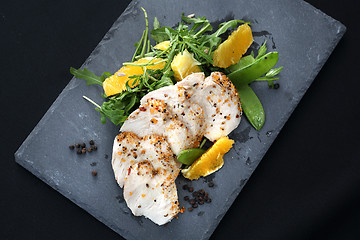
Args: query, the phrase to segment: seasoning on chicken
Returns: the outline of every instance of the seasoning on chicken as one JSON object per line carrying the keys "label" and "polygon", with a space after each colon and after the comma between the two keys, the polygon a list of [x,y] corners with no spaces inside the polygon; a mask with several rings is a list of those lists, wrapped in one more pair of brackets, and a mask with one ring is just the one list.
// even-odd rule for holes
{"label": "seasoning on chicken", "polygon": [[[135,110],[124,123],[120,130],[121,131],[127,131],[132,132],[141,137],[151,134],[155,134],[165,136],[173,152],[177,155],[182,151],[188,148],[196,148],[200,143],[201,138],[203,134],[200,133],[195,135],[189,129],[187,125],[191,118],[195,119],[199,119],[195,117],[201,113],[197,114],[193,111],[188,111],[188,104],[186,108],[180,104],[174,105],[169,105],[162,100],[154,99],[147,99],[146,103],[142,104],[139,109]],[[184,121],[180,120],[180,116],[172,113],[173,109],[181,108],[185,115],[185,110],[189,116],[188,121]]]}
{"label": "seasoning on chicken", "polygon": [[143,215],[159,225],[165,224],[178,214],[179,210],[178,204],[177,187],[176,189],[175,179],[179,171],[175,174],[171,175],[163,168],[156,170],[149,161],[143,161],[132,166],[124,186],[124,197],[128,206],[136,217]]}
{"label": "seasoning on chicken", "polygon": [[199,105],[203,108],[205,119],[205,123],[207,127],[205,131],[204,136],[210,140],[214,141],[224,136],[226,136],[238,126],[240,122],[242,113],[241,105],[238,94],[235,87],[227,77],[223,73],[217,72],[213,72],[210,76],[201,81],[205,76],[198,73],[187,76],[184,80],[176,84],[177,85],[186,88],[191,96],[189,100]]}
{"label": "seasoning on chicken", "polygon": [[203,110],[202,107],[197,104],[190,101],[189,99],[191,96],[189,92],[184,88],[176,85],[164,87],[149,93],[142,98],[140,103],[145,105],[147,101],[156,99],[163,101],[168,105],[169,111],[173,116],[184,124],[189,130],[191,135],[196,137],[195,142],[189,145],[193,148],[197,148],[204,134],[206,127]]}
{"label": "seasoning on chicken", "polygon": [[139,162],[146,161],[151,161],[156,168],[163,167],[169,168],[169,171],[174,171],[176,172],[179,167],[180,169],[181,164],[174,160],[172,151],[168,143],[165,138],[157,135],[147,135],[146,137],[142,138],[131,132],[123,132],[115,137],[113,148],[113,153],[112,164],[115,175],[115,178],[120,186],[120,188],[124,186],[125,179],[130,167],[135,164]]}
{"label": "seasoning on chicken", "polygon": [[177,203],[178,198],[175,180],[179,173],[181,164],[175,160],[172,150],[164,137],[153,135],[148,135],[142,139],[135,134],[130,132],[123,132],[116,137],[114,143],[112,164],[116,180],[121,187],[124,187],[124,197],[127,204],[135,216],[139,216],[143,215],[159,225],[161,225],[171,220],[179,211]]}

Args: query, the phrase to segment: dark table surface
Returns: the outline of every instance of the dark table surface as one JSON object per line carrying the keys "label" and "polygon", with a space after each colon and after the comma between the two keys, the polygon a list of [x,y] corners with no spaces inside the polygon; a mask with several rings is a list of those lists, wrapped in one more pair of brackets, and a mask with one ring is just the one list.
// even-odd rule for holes
{"label": "dark table surface", "polygon": [[[360,41],[357,15],[360,8],[358,1],[342,1],[310,0],[309,3],[341,22],[347,27],[347,31],[254,173],[210,239],[221,239],[238,237],[242,239],[360,239],[360,149],[359,145],[360,127],[360,83],[358,74],[360,53],[358,45]],[[0,89],[1,105],[1,123],[0,226],[0,239],[122,239],[117,234],[16,163],[13,154],[32,130],[71,78],[68,67],[81,65],[126,7],[130,1],[92,1],[86,0],[66,1],[25,1],[16,0],[0,5],[0,60],[2,85]]]}

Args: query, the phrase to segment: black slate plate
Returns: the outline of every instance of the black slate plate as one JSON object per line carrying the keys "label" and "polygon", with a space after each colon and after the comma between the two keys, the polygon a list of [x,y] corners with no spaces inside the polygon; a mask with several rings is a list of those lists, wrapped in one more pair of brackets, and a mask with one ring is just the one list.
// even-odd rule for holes
{"label": "black slate plate", "polygon": [[[15,154],[17,162],[121,235],[129,239],[150,238],[172,238],[207,239],[211,234],[252,173],[309,86],[344,33],[344,26],[303,1],[230,1],[226,3],[213,0],[200,2],[184,1],[162,1],[133,1],[113,26],[83,65],[97,73],[105,71],[113,72],[119,68],[123,62],[129,59],[134,51],[133,44],[139,39],[144,26],[144,21],[141,6],[147,10],[150,20],[156,15],[162,25],[174,26],[179,20],[181,12],[187,14],[194,13],[198,16],[206,16],[211,22],[217,22],[230,17],[252,21],[255,40],[259,44],[268,38],[268,49],[275,48],[280,54],[279,66],[284,66],[280,82],[281,86],[279,90],[269,90],[264,82],[253,84],[254,89],[263,103],[267,119],[262,131],[256,132],[244,118],[240,126],[230,136],[236,142],[232,150],[226,155],[224,168],[211,176],[216,186],[210,190],[205,183],[206,178],[192,183],[193,187],[207,189],[213,200],[211,204],[205,205],[191,213],[186,212],[166,226],[159,227],[143,217],[133,217],[122,199],[122,191],[115,182],[111,168],[110,159],[103,156],[111,153],[112,141],[119,128],[110,124],[100,125],[98,114],[88,102],[82,100],[82,95],[86,95],[98,102],[102,101],[99,95],[100,89],[95,86],[86,86],[84,81],[72,79],[33,131]],[[99,146],[98,151],[84,157],[67,150],[69,144],[94,138]],[[185,193],[179,186],[180,205],[188,206],[182,199]],[[90,173],[92,169],[98,170],[99,174],[95,179]],[[91,162],[97,162],[96,167],[91,166]]]}

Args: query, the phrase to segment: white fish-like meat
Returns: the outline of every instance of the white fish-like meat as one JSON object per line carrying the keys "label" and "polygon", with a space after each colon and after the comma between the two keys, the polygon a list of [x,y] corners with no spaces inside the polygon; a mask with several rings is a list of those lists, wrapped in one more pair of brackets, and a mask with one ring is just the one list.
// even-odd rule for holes
{"label": "white fish-like meat", "polygon": [[142,104],[139,108],[132,113],[130,115],[121,128],[120,131],[125,131],[132,132],[141,137],[151,134],[155,134],[165,136],[167,141],[170,145],[173,152],[177,155],[182,151],[188,148],[196,148],[199,144],[202,136],[192,134],[185,121],[182,121],[178,115],[172,113],[173,106],[170,106],[162,100],[154,99],[147,99],[146,103]]}
{"label": "white fish-like meat", "polygon": [[179,212],[177,192],[175,180],[179,173],[181,164],[175,160],[175,157],[169,145],[164,137],[155,135],[148,135],[142,138],[131,132],[123,132],[116,137],[114,143],[112,164],[116,180],[121,187],[124,187],[124,199],[134,215],[139,216],[143,215],[159,225],[161,225],[171,220]]}
{"label": "white fish-like meat", "polygon": [[238,126],[240,122],[242,113],[241,105],[238,94],[235,87],[227,77],[223,73],[217,72],[213,72],[210,76],[201,81],[202,75],[198,74],[193,78],[193,74],[188,76],[176,85],[183,87],[188,90],[189,100],[201,106],[204,112],[205,122],[207,127],[205,131],[204,136],[210,140],[214,141],[224,136],[226,136]]}

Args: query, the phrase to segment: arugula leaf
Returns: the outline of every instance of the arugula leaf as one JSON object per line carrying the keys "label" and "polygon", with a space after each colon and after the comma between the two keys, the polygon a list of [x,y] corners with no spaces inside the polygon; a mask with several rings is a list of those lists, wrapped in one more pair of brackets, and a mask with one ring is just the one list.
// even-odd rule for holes
{"label": "arugula leaf", "polygon": [[187,46],[195,53],[199,56],[207,60],[208,63],[213,64],[213,62],[212,57],[211,57],[203,51],[202,51],[194,45],[189,42],[186,42]]}
{"label": "arugula leaf", "polygon": [[92,85],[96,84],[101,86],[103,85],[103,81],[108,77],[112,75],[111,74],[107,72],[105,72],[100,76],[98,76],[93,73],[89,70],[85,68],[83,70],[79,69],[76,69],[72,67],[70,69],[70,73],[76,78],[82,79],[86,80],[86,84],[88,85]]}
{"label": "arugula leaf", "polygon": [[151,36],[156,42],[160,42],[168,40],[170,40],[169,36],[166,31],[165,29],[173,35],[176,35],[176,31],[173,29],[169,27],[160,27],[162,28],[152,29],[151,32]]}
{"label": "arugula leaf", "polygon": [[154,18],[153,29],[157,29],[162,27],[161,26],[157,18],[157,17]]}
{"label": "arugula leaf", "polygon": [[[160,23],[156,17],[154,18],[153,29],[149,31],[147,12],[143,9],[145,17],[145,29],[142,34],[141,39],[135,45],[136,49],[131,62],[124,63],[124,65],[135,65],[144,69],[143,74],[130,76],[125,85],[125,90],[113,96],[107,97],[105,102],[100,106],[95,103],[90,99],[86,98],[96,106],[96,110],[100,112],[101,116],[101,122],[105,123],[107,119],[117,125],[121,125],[125,121],[132,111],[136,109],[140,103],[140,99],[149,92],[167,86],[174,84],[174,73],[171,68],[171,63],[175,55],[182,52],[186,49],[192,53],[197,61],[201,63],[201,67],[204,72],[211,71],[221,71],[226,73],[230,73],[231,69],[220,69],[212,66],[213,51],[218,47],[221,42],[221,35],[225,33],[231,28],[236,28],[239,23],[251,23],[240,20],[233,20],[220,24],[217,30],[211,34],[207,34],[214,29],[205,17],[187,17],[182,14],[180,24],[174,29],[166,26],[162,27]],[[88,84],[96,84],[101,85],[105,78],[110,76],[110,73],[104,73],[99,77],[92,73],[86,69],[82,70],[70,69],[74,76],[85,79]],[[163,69],[149,69],[145,67],[155,64],[150,62],[138,64],[133,61],[144,57],[161,58],[166,63]],[[164,50],[154,49],[150,43],[149,34],[157,43],[169,40],[171,44]],[[282,69],[271,69],[266,75],[256,80],[266,80],[269,84],[277,78],[275,77]],[[248,65],[255,61],[253,52],[251,56],[243,57],[239,64],[243,67]],[[266,52],[265,42],[259,49],[257,59],[264,55]],[[133,82],[132,86],[128,86],[130,82]]]}
{"label": "arugula leaf", "polygon": [[244,23],[250,24],[250,22],[248,22],[241,20],[231,20],[227,22],[225,22],[220,24],[218,29],[214,34],[213,32],[212,36],[217,37],[224,33],[230,28],[235,28],[239,22],[240,23],[246,24]]}
{"label": "arugula leaf", "polygon": [[283,68],[284,67],[277,67],[279,68],[275,68],[271,69],[267,72],[265,76],[257,78],[256,81],[263,81],[267,80],[266,81],[279,79],[278,77],[274,77],[279,74]]}
{"label": "arugula leaf", "polygon": [[279,79],[279,77],[275,77],[276,75],[280,73],[283,68],[284,67],[277,67],[279,68],[270,69],[267,74],[263,77],[257,78],[256,81],[267,81],[269,86],[270,87],[274,88],[274,82],[272,81]]}
{"label": "arugula leaf", "polygon": [[200,18],[188,17],[184,15],[184,13],[181,14],[181,19],[185,22],[189,24],[193,23],[196,24],[203,24],[207,21],[205,17]]}
{"label": "arugula leaf", "polygon": [[173,83],[170,77],[166,76],[164,76],[160,79],[162,80],[157,84],[156,85],[154,88],[155,90],[163,87],[173,85]]}
{"label": "arugula leaf", "polygon": [[[124,104],[120,101],[116,101],[116,99],[115,98],[111,98],[108,102],[104,102],[99,110],[98,108],[97,110],[109,119],[116,125],[118,125],[124,122],[127,118],[128,117],[124,115],[125,111],[123,105]],[[103,124],[106,123],[106,119],[103,118],[101,119]]]}
{"label": "arugula leaf", "polygon": [[271,81],[279,79],[279,77],[272,77],[262,76],[264,77],[260,77],[255,80],[256,81]]}
{"label": "arugula leaf", "polygon": [[140,38],[139,42],[135,43],[134,45],[136,48],[136,49],[132,58],[132,61],[134,61],[137,55],[139,55],[141,51],[141,47],[144,40],[146,31],[144,29],[141,39]]}
{"label": "arugula leaf", "polygon": [[128,105],[125,108],[125,112],[129,112],[136,104],[137,103],[141,100],[139,99],[138,99],[137,95],[132,95],[130,98]]}
{"label": "arugula leaf", "polygon": [[208,22],[204,25],[206,26],[204,26],[193,36],[196,37],[197,37],[202,34],[206,32],[214,30],[213,29],[213,28],[209,22]]}
{"label": "arugula leaf", "polygon": [[273,77],[278,74],[282,71],[283,67],[277,67],[279,68],[275,68],[270,70],[269,71],[266,75],[266,77],[270,77],[269,78]]}
{"label": "arugula leaf", "polygon": [[145,51],[147,48],[146,46],[148,42],[148,37],[149,33],[148,35],[149,30],[148,19],[147,13],[145,9],[141,7],[142,11],[143,10],[145,18],[145,24],[146,24],[144,36],[143,43],[143,45],[140,55],[141,58],[144,57]]}
{"label": "arugula leaf", "polygon": [[[141,38],[139,42],[135,43],[136,50],[135,51],[131,61],[133,61],[138,57],[142,58],[143,57],[145,56],[145,52],[148,52],[150,48],[150,41],[148,41],[148,31],[149,33],[148,18],[147,13],[145,9],[141,7],[142,11],[143,10],[145,18],[145,24],[146,26]],[[147,45],[147,44],[149,44],[148,48]]]}
{"label": "arugula leaf", "polygon": [[265,39],[265,41],[261,47],[259,48],[257,57],[254,59],[256,60],[260,58],[264,55],[265,55],[267,50],[266,43],[267,42]]}
{"label": "arugula leaf", "polygon": [[162,70],[158,69],[154,70],[152,69],[148,69],[141,75],[134,75],[130,77],[131,80],[137,83],[137,85],[133,87],[129,87],[129,79],[126,83],[126,90],[120,93],[110,97],[100,106],[90,99],[84,96],[84,98],[96,106],[96,110],[101,113],[101,121],[103,124],[106,123],[106,119],[108,119],[116,125],[121,125],[134,110],[138,107],[140,103],[140,99],[146,94],[151,91],[155,90],[168,85],[173,85],[170,72],[167,77],[163,74]]}
{"label": "arugula leaf", "polygon": [[254,51],[251,51],[250,56],[252,56],[254,59]]}
{"label": "arugula leaf", "polygon": [[127,119],[124,115],[124,111],[123,109],[124,107],[122,102],[118,102],[114,101],[114,98],[110,98],[108,102],[105,102],[100,106],[92,100],[89,98],[85,96],[82,97],[91,103],[96,106],[95,110],[101,113],[101,123],[104,124],[106,123],[106,118],[110,119],[113,123],[117,125],[125,121]]}
{"label": "arugula leaf", "polygon": [[[182,13],[181,17],[183,21],[189,24],[193,23],[194,24],[190,30],[192,32],[193,32],[197,29],[203,25],[205,25],[205,29],[210,29],[209,31],[213,30],[212,29],[212,26],[211,26],[209,21],[204,17],[198,18],[192,18],[185,16],[184,17],[184,13]],[[207,26],[210,25],[210,28]],[[198,31],[201,32],[201,31],[202,30]]]}

